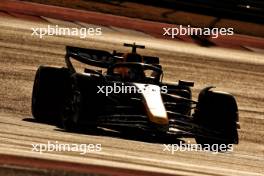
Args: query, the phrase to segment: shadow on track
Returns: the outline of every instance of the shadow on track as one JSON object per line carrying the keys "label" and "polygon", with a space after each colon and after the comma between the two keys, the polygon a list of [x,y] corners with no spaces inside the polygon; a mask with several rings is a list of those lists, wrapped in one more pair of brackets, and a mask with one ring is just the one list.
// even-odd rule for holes
{"label": "shadow on track", "polygon": [[180,142],[185,143],[183,140],[179,139],[182,136],[171,135],[153,134],[149,134],[148,132],[141,130],[129,129],[125,128],[127,129],[121,131],[117,131],[105,128],[98,127],[92,130],[89,130],[82,128],[75,132],[69,132],[63,129],[64,128],[60,125],[55,125],[55,123],[50,121],[49,122],[39,121],[35,119],[30,117],[27,117],[22,120],[24,121],[34,123],[38,123],[50,125],[55,126],[54,130],[63,132],[68,133],[83,134],[97,136],[105,136],[115,138],[145,142],[149,143],[166,144],[179,144]]}

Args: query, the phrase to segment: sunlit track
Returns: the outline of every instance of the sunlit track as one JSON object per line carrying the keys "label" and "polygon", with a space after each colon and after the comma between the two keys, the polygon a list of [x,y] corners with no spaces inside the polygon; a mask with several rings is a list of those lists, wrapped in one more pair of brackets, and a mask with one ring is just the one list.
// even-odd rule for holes
{"label": "sunlit track", "polygon": [[[70,160],[81,156],[75,153],[55,153],[49,152],[47,155],[31,152],[31,143],[44,143],[48,140],[52,141],[57,140],[61,142],[78,143],[85,141],[89,141],[89,143],[99,140],[103,140],[102,144],[107,148],[103,151],[95,154],[89,154],[84,158],[88,158],[92,161],[96,159],[99,160],[120,162],[124,161],[128,164],[141,164],[141,162],[148,162],[147,166],[155,166],[161,169],[178,169],[182,171],[194,172],[198,170],[209,170],[205,172],[199,171],[203,174],[209,173],[212,174],[220,170],[226,173],[224,174],[215,174],[218,175],[225,175],[231,172],[242,175],[254,174],[250,172],[236,171],[232,169],[218,168],[210,164],[213,160],[214,162],[215,154],[207,153],[190,153],[186,156],[185,152],[176,154],[177,160],[171,159],[162,160],[160,155],[162,148],[160,145],[137,142],[130,142],[134,147],[126,147],[126,144],[121,144],[128,141],[119,139],[113,140],[111,142],[104,137],[89,136],[88,140],[86,135],[73,135],[59,131],[60,134],[52,132],[53,127],[40,124],[40,125],[37,124],[34,128],[30,128],[31,123],[22,121],[18,118],[14,120],[10,119],[3,123],[2,120],[6,120],[6,118],[12,118],[8,116],[4,118],[1,117],[0,124],[1,129],[7,129],[1,127],[9,126],[9,130],[1,130],[1,143],[0,147],[5,149],[4,153],[24,153],[24,155],[33,156],[37,156],[41,158],[46,158],[48,155],[52,159],[55,154],[57,158],[68,156]],[[218,160],[224,160],[226,165],[233,164],[240,161],[240,157],[232,161],[227,161],[231,154],[233,157],[235,154],[228,153],[226,154],[217,154]],[[243,158],[247,160],[247,164],[244,164],[243,167],[254,168],[254,163],[257,162],[262,163],[263,159],[249,157],[247,158]],[[202,161],[209,164],[207,165],[196,165],[193,161],[197,160],[196,155],[209,155]],[[126,150],[129,148],[129,151]]]}
{"label": "sunlit track", "polygon": [[[234,50],[198,47],[194,45],[156,39],[139,37],[125,34],[121,36],[108,31],[103,38],[95,38],[81,39],[77,37],[63,37],[51,36],[41,39],[31,36],[31,25],[43,25],[36,22],[28,22],[2,17],[0,21],[0,154],[7,154],[17,156],[24,156],[85,164],[126,168],[138,170],[183,175],[214,175],[218,176],[227,175],[261,175],[264,171],[263,165],[264,151],[263,144],[264,130],[264,87],[263,83],[264,71],[264,56],[260,54]],[[30,112],[31,94],[34,75],[38,65],[47,65],[64,66],[65,45],[99,48],[109,50],[115,49],[124,51],[121,43],[134,41],[144,44],[148,48],[141,53],[158,55],[165,70],[165,80],[176,81],[180,79],[195,80],[195,96],[202,87],[212,84],[223,90],[233,93],[237,97],[240,110],[241,128],[240,133],[241,143],[234,147],[234,152],[214,154],[210,152],[182,152],[178,151],[173,154],[163,151],[163,144],[125,139],[115,136],[67,133],[51,125],[35,123],[31,121],[32,117]],[[59,141],[63,143],[101,143],[103,151],[90,153],[85,156],[75,152],[49,152],[41,154],[32,151],[32,143],[47,143],[47,141]],[[192,141],[192,139],[183,139]]]}

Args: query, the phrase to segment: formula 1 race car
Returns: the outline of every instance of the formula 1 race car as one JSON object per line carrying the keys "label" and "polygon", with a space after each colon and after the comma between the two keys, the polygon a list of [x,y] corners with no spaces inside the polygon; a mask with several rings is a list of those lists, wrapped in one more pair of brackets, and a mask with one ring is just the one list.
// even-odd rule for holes
{"label": "formula 1 race car", "polygon": [[[33,89],[32,98],[32,113],[34,118],[39,121],[48,122],[61,123],[63,128],[68,131],[75,131],[81,128],[92,129],[103,128],[120,131],[132,130],[146,132],[146,134],[156,137],[164,135],[173,135],[185,137],[194,137],[199,144],[238,144],[238,107],[235,99],[231,94],[213,90],[214,87],[205,87],[199,94],[198,101],[193,101],[191,87],[195,86],[193,82],[180,80],[176,83],[168,83],[162,82],[163,74],[162,67],[159,62],[159,57],[143,56],[137,53],[136,48],[145,48],[145,46],[133,44],[125,44],[123,46],[132,47],[132,53],[121,53],[114,51],[111,53],[107,51],[67,46],[65,59],[67,67],[60,68],[44,66],[40,66],[36,73]],[[86,65],[83,73],[77,72],[71,59],[74,59]],[[101,70],[88,68],[88,66],[100,68]]]}

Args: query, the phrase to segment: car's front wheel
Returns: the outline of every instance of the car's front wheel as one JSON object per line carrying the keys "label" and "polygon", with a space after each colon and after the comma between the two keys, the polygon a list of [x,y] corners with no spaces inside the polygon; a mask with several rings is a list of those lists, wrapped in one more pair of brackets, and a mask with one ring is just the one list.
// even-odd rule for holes
{"label": "car's front wheel", "polygon": [[222,145],[230,146],[230,144],[237,144],[238,142],[237,121],[238,123],[238,110],[236,101],[234,97],[230,94],[222,92],[212,91],[208,89],[203,90],[200,94],[198,100],[198,104],[194,115],[194,119],[199,126],[201,127],[204,134],[196,136],[196,142],[203,145],[207,145],[211,146],[215,144],[216,145]]}

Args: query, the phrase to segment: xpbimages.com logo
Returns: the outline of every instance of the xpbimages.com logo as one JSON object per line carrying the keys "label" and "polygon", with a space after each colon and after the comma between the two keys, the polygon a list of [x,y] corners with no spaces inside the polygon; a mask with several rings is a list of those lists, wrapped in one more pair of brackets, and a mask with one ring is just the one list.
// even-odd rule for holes
{"label": "xpbimages.com logo", "polygon": [[44,143],[32,144],[32,150],[33,152],[37,152],[41,154],[45,152],[77,152],[82,155],[84,155],[87,153],[95,152],[99,152],[103,149],[102,148],[101,144],[84,144],[66,143],[60,143],[57,141],[53,142],[49,141],[46,143]]}
{"label": "xpbimages.com logo", "polygon": [[147,85],[143,88],[145,89],[141,89],[134,85],[125,85],[124,83],[118,84],[114,83],[113,85],[104,86],[97,86],[97,93],[105,94],[106,96],[110,96],[108,95],[113,93],[116,94],[122,93],[120,94],[134,94],[151,93],[155,93],[157,91],[161,93],[167,93],[168,91],[167,86],[161,86],[161,87],[157,89],[153,89],[153,87]]}
{"label": "xpbimages.com logo", "polygon": [[193,144],[188,141],[187,143],[183,143],[181,140],[179,144],[163,144],[163,152],[168,152],[172,154],[173,154],[178,151],[182,152],[191,151],[206,151],[211,152],[214,154],[221,152],[232,152],[233,150],[233,144],[197,144]]}
{"label": "xpbimages.com logo", "polygon": [[218,38],[219,35],[234,35],[234,29],[232,28],[199,28],[191,27],[189,24],[186,28],[186,26],[179,25],[179,27],[171,27],[165,28],[164,26],[163,31],[164,31],[163,36],[168,36],[172,38],[176,38],[179,35],[199,36],[209,36],[212,38]]}
{"label": "xpbimages.com logo", "polygon": [[100,27],[94,28],[72,28],[60,27],[57,25],[53,26],[49,25],[46,26],[48,27],[40,28],[31,28],[32,30],[31,36],[38,36],[39,38],[43,38],[43,37],[48,35],[49,36],[78,36],[81,38],[85,38],[89,36],[98,36],[102,35],[102,30]]}

